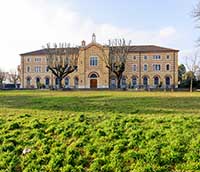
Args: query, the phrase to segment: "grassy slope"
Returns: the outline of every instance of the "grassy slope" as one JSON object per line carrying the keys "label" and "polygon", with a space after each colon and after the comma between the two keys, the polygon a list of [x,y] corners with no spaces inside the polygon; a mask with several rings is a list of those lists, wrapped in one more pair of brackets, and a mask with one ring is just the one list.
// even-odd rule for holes
{"label": "grassy slope", "polygon": [[[200,93],[170,93],[110,92],[60,92],[38,91],[12,91],[10,92],[0,92],[0,171],[42,171],[134,171],[138,172],[149,171],[200,171]],[[22,156],[22,150],[25,148],[32,148],[31,153]]]}

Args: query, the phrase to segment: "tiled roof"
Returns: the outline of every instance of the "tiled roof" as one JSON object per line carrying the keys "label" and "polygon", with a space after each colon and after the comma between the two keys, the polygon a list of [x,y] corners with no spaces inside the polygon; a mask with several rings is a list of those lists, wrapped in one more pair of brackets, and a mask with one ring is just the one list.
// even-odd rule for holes
{"label": "tiled roof", "polygon": [[152,45],[141,45],[139,46],[131,46],[129,51],[132,52],[144,52],[142,53],[149,52],[169,52],[173,51],[174,52],[178,52],[179,50],[168,48],[158,46]]}
{"label": "tiled roof", "polygon": [[40,49],[42,50],[38,50],[25,53],[19,55],[46,55],[47,54],[47,50],[45,49]]}
{"label": "tiled roof", "polygon": [[[139,52],[143,53],[148,52],[178,52],[179,50],[168,48],[158,46],[152,45],[139,45],[135,46],[131,46],[129,50],[129,52],[136,52],[140,53]],[[45,55],[47,54],[47,50],[45,49],[40,49],[42,50],[38,50],[34,51],[21,54],[19,55]]]}

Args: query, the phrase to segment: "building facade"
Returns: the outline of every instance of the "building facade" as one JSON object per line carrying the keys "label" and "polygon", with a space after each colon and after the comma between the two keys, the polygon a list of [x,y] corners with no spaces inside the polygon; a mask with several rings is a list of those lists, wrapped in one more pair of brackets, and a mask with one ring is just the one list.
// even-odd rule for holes
{"label": "building facade", "polygon": [[[123,77],[121,81],[121,88],[137,88],[141,87],[150,88],[155,88],[160,87],[167,88],[178,87],[178,50],[151,45],[145,45],[143,46],[130,46],[129,52],[125,67],[125,72],[123,73]],[[78,70],[70,74],[65,78],[63,80],[63,84],[65,88],[116,88],[117,82],[115,75],[109,72],[104,61],[101,56],[103,47],[105,53],[109,56],[109,47],[101,45],[96,42],[96,38],[93,34],[92,42],[87,45],[83,40],[79,49]],[[37,88],[39,84],[47,88],[52,87],[56,88],[58,83],[56,78],[51,72],[47,70],[47,53],[44,49],[26,53],[20,55],[21,57],[20,73],[21,83],[22,88]]]}

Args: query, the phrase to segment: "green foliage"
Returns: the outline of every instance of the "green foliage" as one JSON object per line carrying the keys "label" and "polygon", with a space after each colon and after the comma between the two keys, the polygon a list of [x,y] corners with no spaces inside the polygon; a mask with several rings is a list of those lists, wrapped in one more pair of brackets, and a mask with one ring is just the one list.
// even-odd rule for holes
{"label": "green foliage", "polygon": [[[46,92],[24,91],[22,92],[0,92],[0,134],[0,171],[21,172],[37,171],[62,172],[127,172],[131,171],[136,172],[157,172],[190,171],[200,171],[200,165],[199,161],[200,157],[200,93],[152,93],[112,92]],[[22,153],[25,148],[31,149],[32,151],[23,155]],[[26,102],[21,99],[26,97]]]}

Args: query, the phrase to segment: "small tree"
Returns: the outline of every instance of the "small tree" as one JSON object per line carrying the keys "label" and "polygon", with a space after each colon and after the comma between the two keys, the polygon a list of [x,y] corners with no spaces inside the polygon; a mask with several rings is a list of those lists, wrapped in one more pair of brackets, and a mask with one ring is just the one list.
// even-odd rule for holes
{"label": "small tree", "polygon": [[48,68],[58,80],[58,87],[61,88],[62,88],[62,80],[69,74],[77,70],[78,66],[77,66],[78,64],[79,48],[77,47],[70,48],[70,44],[59,44],[59,46],[56,44],[55,43],[53,48],[50,47],[50,44],[47,44],[47,49],[46,47],[47,53],[47,60]]}
{"label": "small tree", "polygon": [[188,70],[187,75],[187,76],[190,80],[190,92],[194,91],[193,90],[193,81],[195,78],[196,73],[199,71],[200,67],[200,60],[198,54],[199,53],[195,53],[194,57],[192,58],[186,57],[186,65]]}
{"label": "small tree", "polygon": [[9,72],[9,78],[8,78],[10,82],[12,82],[15,86],[16,88],[17,82],[19,80],[19,76],[17,72],[18,71],[12,70]]}
{"label": "small tree", "polygon": [[178,81],[182,82],[184,75],[186,72],[186,66],[185,68],[184,64],[182,64],[178,66]]}
{"label": "small tree", "polygon": [[2,70],[0,68],[0,89],[2,86],[3,82],[6,78],[6,73]]}
{"label": "small tree", "polygon": [[125,39],[116,39],[112,40],[109,40],[109,46],[108,44],[109,50],[109,54],[107,55],[102,47],[103,57],[103,59],[106,64],[106,67],[109,69],[110,73],[115,75],[117,79],[117,88],[121,88],[121,81],[123,74],[124,70],[125,72],[125,67],[128,56],[129,51],[131,42],[130,40],[128,44],[127,45]]}

